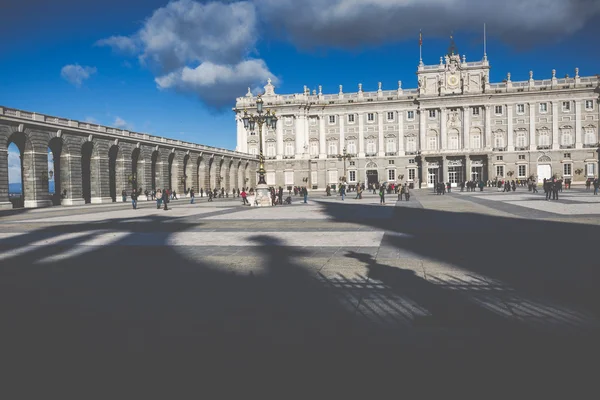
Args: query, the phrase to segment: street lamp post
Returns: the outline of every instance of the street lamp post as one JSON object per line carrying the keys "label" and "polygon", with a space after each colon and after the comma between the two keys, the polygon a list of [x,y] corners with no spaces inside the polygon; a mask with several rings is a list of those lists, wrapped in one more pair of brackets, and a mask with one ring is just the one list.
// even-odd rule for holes
{"label": "street lamp post", "polygon": [[255,132],[256,125],[258,125],[259,140],[259,178],[256,190],[256,196],[257,204],[261,206],[266,205],[270,205],[270,198],[269,189],[265,179],[265,174],[264,157],[262,139],[262,129],[264,125],[273,129],[276,129],[278,119],[275,114],[276,113],[269,110],[265,113],[263,109],[264,102],[260,93],[257,97],[256,103],[257,113],[255,114],[249,114],[245,109],[242,119],[245,129],[250,132]]}
{"label": "street lamp post", "polygon": [[415,162],[417,163],[418,169],[419,189],[421,188],[422,182],[423,181],[422,176],[422,165],[423,159],[422,161],[421,151],[419,151],[418,150],[417,155],[415,158]]}
{"label": "street lamp post", "polygon": [[342,176],[344,182],[347,182],[347,173],[346,160],[352,158],[352,155],[348,154],[347,155],[347,150],[344,146],[343,152],[342,154],[338,154],[337,156],[338,160],[343,160],[344,175]]}

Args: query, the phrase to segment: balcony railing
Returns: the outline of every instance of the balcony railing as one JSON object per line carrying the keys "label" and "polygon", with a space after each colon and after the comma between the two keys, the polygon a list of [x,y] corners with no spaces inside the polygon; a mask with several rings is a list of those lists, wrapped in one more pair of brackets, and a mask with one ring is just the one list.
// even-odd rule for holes
{"label": "balcony railing", "polygon": [[537,150],[548,150],[552,147],[549,145],[538,145],[537,148]]}
{"label": "balcony railing", "polygon": [[364,154],[368,157],[373,157],[377,155],[377,153],[375,152],[371,153],[366,153]]}
{"label": "balcony railing", "polygon": [[525,151],[529,149],[527,146],[521,146],[519,147],[515,147],[515,150],[518,151]]}
{"label": "balcony railing", "polygon": [[338,156],[333,154],[329,154],[328,153],[327,158],[338,158]]}
{"label": "balcony railing", "polygon": [[573,149],[575,146],[571,144],[572,145],[562,145],[561,144],[560,149]]}
{"label": "balcony railing", "polygon": [[405,155],[417,155],[417,152],[415,151],[407,151],[406,150]]}
{"label": "balcony railing", "polygon": [[496,147],[492,149],[494,150],[493,151],[497,152],[501,152],[506,151],[506,147]]}
{"label": "balcony railing", "polygon": [[600,144],[598,143],[595,143],[591,144],[584,144],[583,147],[586,148],[591,148],[600,147]]}
{"label": "balcony railing", "polygon": [[284,154],[283,159],[292,159],[295,157],[292,155],[285,155]]}
{"label": "balcony railing", "polygon": [[396,156],[397,154],[397,152],[387,152],[386,151],[385,156]]}

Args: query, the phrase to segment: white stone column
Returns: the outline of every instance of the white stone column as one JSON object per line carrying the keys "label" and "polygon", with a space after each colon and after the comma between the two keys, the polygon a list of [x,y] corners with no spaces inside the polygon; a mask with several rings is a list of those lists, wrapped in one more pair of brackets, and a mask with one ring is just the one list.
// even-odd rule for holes
{"label": "white stone column", "polygon": [[558,101],[553,101],[552,104],[552,149],[559,149],[560,147],[559,139],[558,118],[558,112],[559,110],[558,105]]}
{"label": "white stone column", "polygon": [[[236,114],[236,146],[235,151],[241,152],[241,145],[242,139],[241,137],[242,133],[240,127],[241,122],[240,118]],[[243,123],[241,127],[243,130]]]}
{"label": "white stone column", "polygon": [[575,104],[575,148],[580,150],[583,146],[582,145],[582,122],[581,107],[581,103],[578,99],[574,102]]}
{"label": "white stone column", "polygon": [[295,152],[296,158],[300,158],[304,152],[305,124],[305,116],[302,112],[301,114],[297,115],[296,122],[296,134],[295,136],[296,150]]}
{"label": "white stone column", "polygon": [[514,137],[513,126],[513,109],[514,105],[510,104],[506,104],[505,106],[507,111],[507,120],[508,118],[507,127],[507,151],[514,151],[514,140],[513,135]]}
{"label": "white stone column", "polygon": [[310,136],[309,120],[308,115],[305,115],[304,128],[304,136],[303,147],[302,151],[305,158],[308,159],[310,158],[309,140]]}
{"label": "white stone column", "polygon": [[441,107],[440,112],[440,127],[441,137],[440,150],[446,150],[448,149],[447,142],[447,116],[446,109]]}
{"label": "white stone column", "polygon": [[276,158],[280,161],[283,157],[284,152],[283,133],[283,118],[280,118],[277,124],[276,131]]}
{"label": "white stone column", "polygon": [[365,156],[364,143],[364,113],[360,112],[359,114],[358,112],[359,135],[358,144],[358,157],[360,158],[364,158]]}
{"label": "white stone column", "polygon": [[404,156],[405,154],[404,141],[404,122],[403,118],[404,114],[403,112],[397,112],[396,115],[398,123],[398,141],[397,146],[398,152],[398,156]]}
{"label": "white stone column", "polygon": [[340,114],[339,116],[338,114],[339,122],[339,130],[340,128],[339,135],[339,150],[338,148],[339,153],[337,154],[341,154],[345,145],[345,128],[344,124],[346,116],[346,114]]}
{"label": "white stone column", "polygon": [[493,146],[492,147],[491,130],[491,106],[486,104],[485,109],[485,148],[489,150],[491,150]]}
{"label": "white stone column", "polygon": [[244,128],[243,121],[239,120],[241,121],[238,121],[238,127],[239,131],[240,139],[239,147],[241,152],[246,153],[248,153],[247,137],[248,133],[246,129]]}
{"label": "white stone column", "polygon": [[419,119],[419,144],[418,149],[422,151],[426,150],[426,123],[428,110],[424,109],[420,109],[419,111],[418,109]]}
{"label": "white stone column", "polygon": [[378,121],[378,156],[380,157],[384,157],[385,155],[384,137],[383,122],[384,114],[383,112],[379,112],[377,113]]}
{"label": "white stone column", "polygon": [[536,108],[536,103],[530,103],[528,104],[529,110],[529,119],[530,117],[529,126],[529,149],[532,150],[536,150],[537,148],[536,137],[536,125],[535,121],[536,115],[535,106]]}
{"label": "white stone column", "polygon": [[463,116],[463,148],[465,149],[469,149],[470,147],[470,108],[468,107],[464,107],[462,108]]}
{"label": "white stone column", "polygon": [[326,151],[326,138],[325,115],[321,114],[319,117],[319,158],[323,159],[327,158]]}

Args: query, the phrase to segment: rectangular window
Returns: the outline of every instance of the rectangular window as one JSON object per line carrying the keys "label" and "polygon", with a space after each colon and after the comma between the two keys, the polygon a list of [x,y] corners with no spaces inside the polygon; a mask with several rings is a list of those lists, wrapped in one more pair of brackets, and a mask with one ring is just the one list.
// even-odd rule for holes
{"label": "rectangular window", "polygon": [[395,160],[389,160],[388,163],[390,165],[394,165],[395,164]]}
{"label": "rectangular window", "polygon": [[311,171],[311,184],[313,185],[317,185],[318,183],[318,171]]}
{"label": "rectangular window", "polygon": [[471,146],[474,149],[480,149],[481,147],[481,136],[479,135],[474,135],[473,137],[472,135]]}
{"label": "rectangular window", "polygon": [[267,172],[266,175],[266,180],[268,185],[275,185],[276,183],[276,176],[275,172]]}
{"label": "rectangular window", "polygon": [[285,155],[288,156],[293,156],[294,154],[294,143],[292,142],[286,142],[285,147]]}
{"label": "rectangular window", "polygon": [[437,117],[436,116],[437,114],[435,109],[431,109],[433,110],[429,110],[429,118],[433,119]]}
{"label": "rectangular window", "polygon": [[496,157],[497,161],[502,161],[503,160],[503,156],[498,156]]}
{"label": "rectangular window", "polygon": [[408,162],[410,164],[415,164],[415,159],[409,159]]}
{"label": "rectangular window", "polygon": [[367,116],[367,120],[370,122],[374,121],[374,113],[368,113]]}
{"label": "rectangular window", "polygon": [[369,154],[375,154],[377,151],[376,144],[374,140],[370,139],[367,142],[367,148],[366,153]]}
{"label": "rectangular window", "polygon": [[525,160],[526,156],[524,155],[519,155],[518,158],[520,160]]}
{"label": "rectangular window", "polygon": [[498,115],[502,115],[503,113],[503,106],[495,106],[495,114]]}
{"label": "rectangular window", "polygon": [[519,165],[518,168],[518,177],[521,178],[525,178],[526,176],[526,165]]}
{"label": "rectangular window", "polygon": [[350,166],[355,166],[355,161],[350,161]]}
{"label": "rectangular window", "polygon": [[355,154],[357,153],[356,149],[356,145],[354,140],[349,140],[347,143],[347,153],[350,154]]}
{"label": "rectangular window", "polygon": [[414,120],[415,116],[415,115],[414,111],[407,111],[407,119],[410,120]]}
{"label": "rectangular window", "polygon": [[394,169],[389,169],[388,172],[388,181],[395,181],[396,179],[396,170]]}
{"label": "rectangular window", "polygon": [[479,116],[480,114],[480,108],[478,107],[473,107],[472,110],[472,114],[475,116]]}
{"label": "rectangular window", "polygon": [[285,185],[293,185],[294,183],[294,171],[285,171],[284,175],[285,179]]}
{"label": "rectangular window", "polygon": [[564,158],[569,159],[571,158],[571,153],[564,153]]}
{"label": "rectangular window", "polygon": [[394,119],[394,112],[387,112],[387,120],[389,121],[393,121]]}
{"label": "rectangular window", "polygon": [[572,164],[570,163],[567,163],[563,164],[563,175],[566,176],[571,176],[572,172]]}
{"label": "rectangular window", "polygon": [[386,145],[386,152],[391,153],[396,152],[396,142],[395,138],[387,138]]}
{"label": "rectangular window", "polygon": [[500,165],[496,166],[496,176],[500,178],[503,178],[504,176],[504,167],[503,165]]}
{"label": "rectangular window", "polygon": [[336,117],[334,115],[330,115],[332,116],[329,116],[329,123],[331,124],[335,124],[336,120]]}
{"label": "rectangular window", "polygon": [[594,107],[593,106],[594,103],[593,100],[586,100],[585,103],[585,108],[588,112],[589,111],[593,110]]}
{"label": "rectangular window", "polygon": [[310,144],[310,152],[311,156],[317,156],[319,153],[319,143],[315,141],[312,141]]}
{"label": "rectangular window", "polygon": [[412,136],[411,137],[407,137],[406,147],[406,151],[411,152],[415,152],[416,150],[416,138]]}
{"label": "rectangular window", "polygon": [[350,123],[354,123],[355,121],[355,115],[353,114],[349,114],[348,117],[348,122]]}
{"label": "rectangular window", "polygon": [[589,163],[587,164],[586,165],[586,172],[588,177],[594,177],[595,175],[595,169],[596,165],[593,163]]}
{"label": "rectangular window", "polygon": [[349,182],[356,182],[356,171],[349,171]]}
{"label": "rectangular window", "polygon": [[562,104],[563,111],[570,111],[571,107],[570,109],[570,104],[572,104],[568,101],[564,102]]}
{"label": "rectangular window", "polygon": [[274,157],[275,155],[275,144],[276,143],[270,142],[268,143],[267,144],[267,157]]}
{"label": "rectangular window", "polygon": [[539,106],[540,113],[546,113],[548,111],[548,107],[547,103],[540,103]]}
{"label": "rectangular window", "polygon": [[336,170],[332,170],[334,171],[329,171],[328,175],[329,181],[328,183],[332,184],[336,184],[338,180],[338,171]]}
{"label": "rectangular window", "polygon": [[414,181],[416,176],[416,169],[412,168],[410,169],[408,169],[408,180],[410,181]]}
{"label": "rectangular window", "polygon": [[524,114],[525,112],[525,105],[523,104],[517,104],[517,114]]}
{"label": "rectangular window", "polygon": [[428,150],[436,150],[437,148],[437,137],[433,136],[428,138]]}

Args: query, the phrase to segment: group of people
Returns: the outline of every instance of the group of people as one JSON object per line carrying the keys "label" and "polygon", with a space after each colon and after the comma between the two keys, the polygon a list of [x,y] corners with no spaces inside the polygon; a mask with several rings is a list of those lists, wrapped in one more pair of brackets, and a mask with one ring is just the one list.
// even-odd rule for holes
{"label": "group of people", "polygon": [[600,182],[598,178],[597,177],[595,178],[586,180],[586,190],[590,190],[591,186],[593,186],[594,190],[594,195],[598,195],[599,188],[600,186]]}

